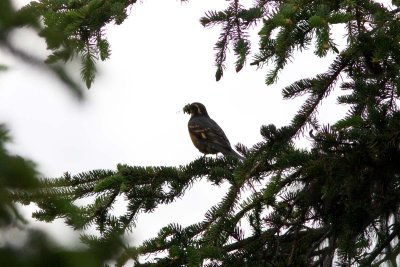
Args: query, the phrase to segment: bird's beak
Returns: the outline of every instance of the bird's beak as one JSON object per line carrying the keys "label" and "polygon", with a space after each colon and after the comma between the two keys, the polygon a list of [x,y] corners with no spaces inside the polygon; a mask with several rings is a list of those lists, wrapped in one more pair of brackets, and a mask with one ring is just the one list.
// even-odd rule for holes
{"label": "bird's beak", "polygon": [[188,104],[184,106],[183,111],[184,113],[191,114],[191,104]]}

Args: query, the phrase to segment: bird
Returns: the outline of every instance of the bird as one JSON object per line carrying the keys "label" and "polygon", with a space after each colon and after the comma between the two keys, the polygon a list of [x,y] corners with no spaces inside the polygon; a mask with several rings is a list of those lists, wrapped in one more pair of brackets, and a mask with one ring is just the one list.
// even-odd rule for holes
{"label": "bird", "polygon": [[243,157],[233,150],[227,137],[222,129],[214,120],[210,118],[204,105],[198,102],[195,102],[190,104],[184,105],[183,112],[191,115],[188,124],[188,129],[190,137],[194,145],[201,153],[208,154],[214,154],[221,153],[225,156],[233,156],[237,158],[242,160]]}

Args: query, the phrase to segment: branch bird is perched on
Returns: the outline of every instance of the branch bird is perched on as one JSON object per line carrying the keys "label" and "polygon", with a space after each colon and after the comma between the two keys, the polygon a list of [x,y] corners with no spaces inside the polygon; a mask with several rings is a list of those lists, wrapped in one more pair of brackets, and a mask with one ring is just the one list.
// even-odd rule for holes
{"label": "branch bird is perched on", "polygon": [[231,155],[243,160],[243,157],[233,150],[231,146],[229,141],[224,132],[221,128],[215,121],[210,118],[204,105],[197,102],[191,104],[187,104],[183,109],[183,113],[187,113],[192,115],[188,123],[188,128],[191,139],[195,147],[201,152],[205,154],[216,154],[220,152],[225,156]]}

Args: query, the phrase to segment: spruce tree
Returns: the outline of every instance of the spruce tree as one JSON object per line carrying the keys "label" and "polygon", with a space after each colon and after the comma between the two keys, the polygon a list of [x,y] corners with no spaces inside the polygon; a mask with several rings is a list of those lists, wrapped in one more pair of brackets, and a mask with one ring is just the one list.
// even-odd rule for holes
{"label": "spruce tree", "polygon": [[[76,229],[83,229],[95,225],[100,236],[82,236],[82,241],[90,246],[101,243],[131,230],[139,214],[152,212],[161,204],[169,204],[184,194],[191,185],[202,178],[217,186],[224,182],[229,183],[229,188],[225,196],[206,213],[202,221],[186,227],[176,224],[167,225],[160,230],[158,235],[137,246],[126,246],[117,258],[116,266],[122,266],[130,259],[138,266],[378,266],[384,262],[395,266],[400,249],[399,237],[400,225],[400,114],[398,110],[400,61],[400,2],[393,0],[389,6],[369,0],[258,0],[249,8],[245,8],[239,0],[229,0],[225,10],[207,12],[200,21],[205,27],[221,25],[221,34],[216,44],[216,80],[222,79],[228,49],[232,46],[236,59],[235,67],[238,72],[244,67],[250,54],[249,32],[254,24],[261,24],[259,48],[250,65],[270,67],[265,83],[272,84],[297,51],[312,48],[317,56],[323,57],[332,52],[337,55],[328,69],[317,76],[300,80],[282,90],[283,97],[288,100],[305,94],[307,98],[289,125],[279,128],[274,125],[261,126],[262,140],[252,147],[236,146],[245,159],[200,157],[188,164],[179,166],[138,166],[118,165],[116,170],[94,170],[74,175],[67,173],[63,177],[40,180],[39,189],[13,191],[12,198],[23,203],[35,202],[40,209],[33,216],[39,220],[50,221],[60,217]],[[89,86],[93,82],[96,58],[105,59],[109,56],[109,45],[103,30],[106,24],[112,22],[119,24],[126,18],[126,10],[137,1],[126,0],[43,0],[26,6],[21,12],[31,12],[43,21],[40,32],[53,52],[49,57],[48,64],[70,59],[74,55],[82,56],[82,77]],[[348,107],[348,115],[331,125],[320,125],[317,110],[322,107],[321,103],[333,90],[343,90],[337,102]],[[347,45],[339,51],[331,33],[332,25],[344,26],[346,30]],[[118,195],[126,200],[127,213],[115,217],[111,211]],[[299,149],[294,140],[308,135],[312,142],[310,149]],[[251,233],[245,236],[241,224],[245,219],[251,225]],[[86,205],[77,205],[76,201],[90,196],[95,199]],[[257,190],[252,186],[254,182],[261,185]],[[142,256],[157,255],[151,258]]]}

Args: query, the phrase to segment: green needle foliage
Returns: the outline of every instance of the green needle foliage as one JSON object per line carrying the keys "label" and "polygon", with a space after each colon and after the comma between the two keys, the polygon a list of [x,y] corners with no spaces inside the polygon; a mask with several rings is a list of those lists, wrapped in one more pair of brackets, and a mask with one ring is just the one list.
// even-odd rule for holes
{"label": "green needle foliage", "polygon": [[[259,48],[250,64],[271,67],[266,78],[267,85],[276,82],[278,75],[297,51],[313,48],[316,56],[323,57],[330,53],[336,54],[336,58],[324,72],[312,78],[302,79],[283,89],[283,98],[288,99],[303,96],[307,98],[289,125],[281,128],[271,125],[261,126],[262,140],[249,149],[239,144],[237,148],[245,158],[242,162],[234,158],[199,158],[188,164],[176,167],[118,165],[117,170],[97,170],[75,175],[66,174],[60,178],[42,180],[37,188],[13,191],[10,198],[25,204],[33,202],[40,208],[33,217],[47,222],[62,217],[67,224],[77,229],[97,228],[99,235],[82,235],[82,241],[91,247],[131,230],[139,214],[154,212],[160,204],[168,204],[183,196],[193,183],[204,178],[216,187],[224,183],[229,185],[226,195],[205,214],[203,220],[185,227],[176,223],[161,228],[158,235],[137,246],[126,245],[117,258],[116,265],[123,266],[131,259],[136,266],[376,266],[385,263],[395,266],[400,250],[400,113],[398,109],[400,84],[400,1],[392,1],[392,8],[370,0],[258,0],[249,8],[245,8],[239,0],[228,0],[226,10],[207,12],[200,21],[206,27],[221,25],[221,34],[216,44],[216,80],[222,79],[227,51],[231,45],[236,58],[235,67],[238,72],[244,67],[250,54],[249,30],[256,24],[261,24]],[[94,78],[94,58],[106,59],[109,55],[109,46],[104,35],[104,25],[111,22],[122,23],[126,16],[126,9],[136,1],[68,0],[31,2],[24,10],[36,11],[45,23],[41,35],[45,37],[53,52],[48,61],[67,60],[74,54],[83,55],[82,76],[89,86]],[[333,90],[343,90],[338,102],[348,107],[347,115],[332,125],[320,125],[318,117],[318,108]],[[347,45],[339,50],[332,36],[332,25],[343,26],[346,30]],[[112,211],[117,198],[122,196],[127,208],[124,214],[117,216]],[[311,149],[298,149],[293,140],[307,135],[311,142]]]}
{"label": "green needle foliage", "polygon": [[[73,95],[79,99],[82,99],[83,93],[80,84],[73,80],[65,69],[64,65],[58,64],[46,64],[42,60],[20,48],[11,40],[10,35],[14,32],[23,27],[30,28],[38,34],[42,31],[42,25],[36,11],[28,8],[24,8],[20,10],[15,9],[12,4],[12,0],[0,0],[0,47],[24,62],[40,67],[53,74],[70,90]],[[49,42],[56,38],[56,34],[50,34],[45,39]],[[0,71],[6,69],[6,66],[0,63]]]}
{"label": "green needle foliage", "polygon": [[99,59],[103,61],[109,58],[111,51],[105,35],[105,28],[107,24],[114,23],[118,25],[122,23],[127,17],[128,8],[137,2],[134,0],[42,0],[32,2],[21,10],[23,12],[33,14],[44,24],[39,33],[39,35],[45,39],[47,44],[47,48],[53,52],[47,58],[46,63],[51,64],[59,62],[66,62],[74,57],[78,56],[81,60],[81,76],[87,87],[90,88],[94,80],[96,71],[95,65],[95,61]]}
{"label": "green needle foliage", "polygon": [[[40,182],[37,177],[38,175],[32,162],[19,156],[13,155],[4,147],[10,140],[4,125],[0,125],[0,232],[2,236],[0,247],[0,261],[2,266],[13,267],[23,267],[27,266],[36,267],[52,266],[69,267],[83,266],[92,267],[96,267],[100,266],[117,255],[122,245],[119,235],[114,235],[93,244],[89,249],[82,250],[70,250],[57,246],[43,231],[26,229],[26,221],[20,213],[18,208],[15,203],[16,198],[13,196],[23,192],[41,190]],[[21,235],[11,236],[8,240],[4,238],[8,231],[12,231],[17,232],[18,228]],[[57,202],[57,199],[47,198],[49,203],[48,207],[58,205],[62,201]],[[63,200],[63,204],[67,206],[68,202]],[[74,211],[70,209],[68,212],[70,214]],[[75,215],[75,217],[80,217],[80,215]]]}

